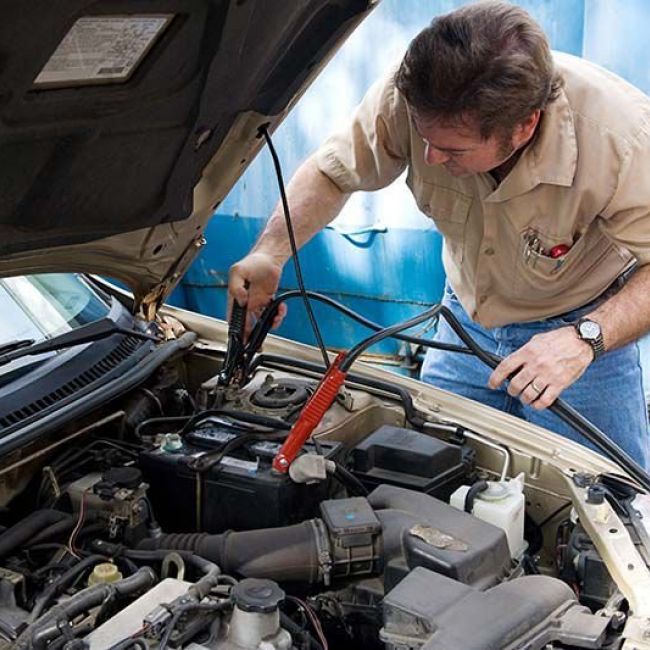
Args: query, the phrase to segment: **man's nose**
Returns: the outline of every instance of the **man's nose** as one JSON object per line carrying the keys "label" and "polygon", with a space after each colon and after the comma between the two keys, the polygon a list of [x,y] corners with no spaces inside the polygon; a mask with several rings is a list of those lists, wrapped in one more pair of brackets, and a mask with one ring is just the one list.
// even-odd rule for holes
{"label": "man's nose", "polygon": [[434,165],[443,164],[450,160],[450,155],[444,152],[437,149],[428,143],[425,143],[425,160],[426,164],[430,165]]}

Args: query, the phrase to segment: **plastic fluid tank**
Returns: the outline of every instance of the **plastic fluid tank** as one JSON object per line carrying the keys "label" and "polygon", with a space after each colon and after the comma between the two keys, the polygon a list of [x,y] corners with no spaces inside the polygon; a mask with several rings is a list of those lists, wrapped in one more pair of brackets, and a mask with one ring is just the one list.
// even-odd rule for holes
{"label": "plastic fluid tank", "polygon": [[[496,526],[505,531],[511,556],[516,559],[525,551],[527,544],[524,539],[525,496],[523,492],[524,482],[524,474],[522,473],[515,478],[508,481],[488,481],[487,489],[477,494],[473,505],[472,514],[481,520]],[[464,510],[466,497],[470,486],[461,486],[451,495],[450,504],[460,510]]]}

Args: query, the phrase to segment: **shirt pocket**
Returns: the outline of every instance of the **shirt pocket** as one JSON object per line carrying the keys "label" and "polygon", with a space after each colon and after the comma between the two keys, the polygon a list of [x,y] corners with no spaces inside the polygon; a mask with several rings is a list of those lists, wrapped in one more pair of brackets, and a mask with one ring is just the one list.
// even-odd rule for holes
{"label": "shirt pocket", "polygon": [[[572,243],[572,236],[560,237],[550,235],[536,228],[526,228],[520,232],[518,249],[515,261],[514,278],[515,293],[521,297],[529,297],[533,294],[540,296],[556,296],[586,276],[610,251],[613,245],[608,239],[595,229],[589,229],[583,233],[577,235]],[[551,257],[548,253],[553,247],[562,244],[570,246],[569,250],[563,255],[556,258]],[[538,238],[544,253],[535,252],[529,242],[534,237]]]}
{"label": "shirt pocket", "polygon": [[437,228],[444,237],[445,245],[452,258],[459,263],[463,262],[466,233],[466,229],[473,198],[453,189],[430,182],[414,179],[411,186],[418,208],[427,216],[433,220]]}

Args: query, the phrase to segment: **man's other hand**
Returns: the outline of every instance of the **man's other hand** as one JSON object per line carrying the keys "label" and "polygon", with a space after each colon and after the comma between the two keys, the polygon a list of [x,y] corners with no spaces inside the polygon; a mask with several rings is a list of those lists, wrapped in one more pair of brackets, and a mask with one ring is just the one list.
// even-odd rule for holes
{"label": "man's other hand", "polygon": [[589,344],[581,340],[572,325],[533,336],[529,342],[503,360],[492,373],[488,382],[489,388],[496,389],[509,378],[508,393],[514,397],[519,397],[522,402],[540,410],[549,407],[565,389],[576,381],[585,371],[593,359],[593,352]]}
{"label": "man's other hand", "polygon": [[[229,293],[228,312],[229,317],[233,299],[241,305],[247,307],[246,338],[250,332],[255,321],[261,314],[266,305],[273,300],[278,287],[282,270],[282,265],[275,257],[263,252],[252,252],[230,267],[228,289]],[[279,326],[287,312],[286,304],[282,303],[279,308],[273,324],[274,328]]]}

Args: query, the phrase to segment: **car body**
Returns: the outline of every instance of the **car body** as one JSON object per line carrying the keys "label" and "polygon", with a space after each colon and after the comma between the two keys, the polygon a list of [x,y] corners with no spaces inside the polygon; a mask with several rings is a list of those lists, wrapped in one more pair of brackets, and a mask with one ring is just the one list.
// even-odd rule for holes
{"label": "car body", "polygon": [[[1,131],[3,145],[0,286],[6,332],[0,344],[0,502],[5,529],[0,534],[0,648],[253,648],[326,647],[386,648],[650,648],[650,507],[643,473],[521,420],[425,384],[356,362],[330,396],[307,439],[290,458],[287,443],[305,423],[305,410],[328,385],[318,349],[272,336],[228,365],[241,342],[225,322],[163,304],[202,245],[204,225],[262,143],[260,128],[274,129],[331,54],[375,3],[356,0],[289,2],[182,0],[148,3],[91,2],[39,3],[37,10],[12,0],[2,7]],[[97,276],[115,278],[128,286],[128,292]],[[290,459],[284,468],[275,463],[285,452]]]}

